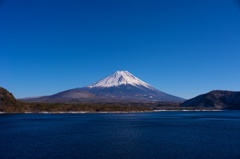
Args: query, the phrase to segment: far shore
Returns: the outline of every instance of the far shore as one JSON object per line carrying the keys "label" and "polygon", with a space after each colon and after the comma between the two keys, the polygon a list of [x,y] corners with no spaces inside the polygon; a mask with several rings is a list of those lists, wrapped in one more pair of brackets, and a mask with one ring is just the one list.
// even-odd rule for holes
{"label": "far shore", "polygon": [[152,111],[101,111],[97,112],[85,111],[68,111],[52,112],[45,112],[47,111],[39,112],[0,112],[0,114],[116,114],[139,113],[150,113],[167,112],[211,112],[228,111],[237,111],[235,110],[154,110]]}

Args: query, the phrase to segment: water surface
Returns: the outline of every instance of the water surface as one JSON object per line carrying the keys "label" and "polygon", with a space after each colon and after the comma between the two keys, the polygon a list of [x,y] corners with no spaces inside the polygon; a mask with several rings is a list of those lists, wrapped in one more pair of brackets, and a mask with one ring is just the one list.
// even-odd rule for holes
{"label": "water surface", "polygon": [[240,159],[240,112],[236,111],[225,111],[221,112],[169,112],[147,113],[113,114],[0,114],[0,159],[9,159],[13,158],[20,159],[25,159],[29,158],[34,159],[49,158],[53,159],[58,158],[74,158],[91,159],[95,158],[110,159],[140,159],[138,158],[150,159],[161,158],[198,159],[221,159],[225,158]]}

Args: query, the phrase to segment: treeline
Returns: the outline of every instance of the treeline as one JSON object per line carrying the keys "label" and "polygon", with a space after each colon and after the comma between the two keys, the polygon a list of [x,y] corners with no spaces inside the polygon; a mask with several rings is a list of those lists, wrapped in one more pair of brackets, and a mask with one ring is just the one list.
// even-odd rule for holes
{"label": "treeline", "polygon": [[[13,113],[19,113],[32,112],[36,113],[45,112],[93,112],[91,113],[98,112],[136,112],[160,110],[196,110],[196,107],[181,107],[180,108],[179,103],[82,103],[74,104],[68,103],[70,104],[62,103],[33,103],[21,102],[17,101],[17,102],[12,103],[12,105],[5,105],[0,106],[0,112]],[[197,108],[197,110],[213,110],[213,108],[209,109],[203,108]]]}
{"label": "treeline", "polygon": [[80,111],[89,112],[119,112],[146,111],[152,111],[152,107],[151,106],[150,108],[148,104],[140,104],[134,103],[130,104],[122,103],[85,103],[75,104],[55,103],[34,103],[18,102],[14,105],[6,105],[0,106],[0,111],[3,112],[17,112],[21,113],[26,112],[76,112]]}

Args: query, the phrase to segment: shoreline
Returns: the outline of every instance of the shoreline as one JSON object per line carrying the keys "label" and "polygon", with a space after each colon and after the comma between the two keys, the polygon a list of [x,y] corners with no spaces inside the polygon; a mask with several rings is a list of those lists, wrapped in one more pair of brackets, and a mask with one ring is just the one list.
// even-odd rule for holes
{"label": "shoreline", "polygon": [[0,116],[2,114],[123,114],[134,113],[138,114],[143,113],[150,113],[167,112],[214,112],[231,111],[239,111],[237,110],[154,110],[152,111],[106,111],[98,112],[82,111],[78,111],[62,112],[0,112]]}

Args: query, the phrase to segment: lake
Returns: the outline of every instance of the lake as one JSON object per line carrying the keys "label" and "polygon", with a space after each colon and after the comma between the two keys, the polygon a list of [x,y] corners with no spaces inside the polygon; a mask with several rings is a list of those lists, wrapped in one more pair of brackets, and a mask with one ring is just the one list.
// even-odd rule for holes
{"label": "lake", "polygon": [[46,158],[57,159],[61,158],[72,159],[92,159],[96,158],[101,159],[166,159],[221,159],[240,159],[240,111],[201,112],[185,112],[178,111],[174,112],[140,113],[127,113],[119,114],[115,113],[105,114],[0,114],[0,159],[10,159],[14,158],[19,159],[41,159]]}

